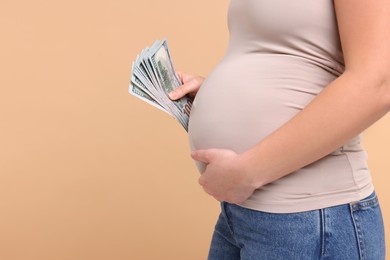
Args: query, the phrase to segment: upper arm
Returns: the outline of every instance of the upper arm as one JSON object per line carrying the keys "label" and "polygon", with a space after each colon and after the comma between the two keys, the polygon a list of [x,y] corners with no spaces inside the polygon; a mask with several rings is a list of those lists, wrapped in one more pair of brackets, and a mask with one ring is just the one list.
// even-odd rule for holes
{"label": "upper arm", "polygon": [[364,73],[368,77],[374,77],[370,80],[381,80],[385,79],[387,82],[390,72],[390,0],[334,0],[335,7],[341,42],[345,60],[346,71],[351,71],[360,74]]}

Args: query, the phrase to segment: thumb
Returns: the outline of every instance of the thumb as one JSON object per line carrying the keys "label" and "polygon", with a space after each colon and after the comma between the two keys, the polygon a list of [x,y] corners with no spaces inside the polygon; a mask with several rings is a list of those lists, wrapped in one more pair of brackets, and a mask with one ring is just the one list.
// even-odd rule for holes
{"label": "thumb", "polygon": [[200,84],[195,80],[190,80],[169,93],[169,97],[173,100],[176,100],[194,91],[198,88],[199,88],[198,84]]}
{"label": "thumb", "polygon": [[191,153],[191,156],[194,160],[202,162],[206,164],[209,164],[213,157],[213,151],[212,149],[208,149],[206,150],[196,150]]}

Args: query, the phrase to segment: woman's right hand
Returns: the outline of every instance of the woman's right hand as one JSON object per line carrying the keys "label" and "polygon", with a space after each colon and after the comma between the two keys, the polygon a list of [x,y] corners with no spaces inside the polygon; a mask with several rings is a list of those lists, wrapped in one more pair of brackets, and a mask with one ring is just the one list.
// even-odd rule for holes
{"label": "woman's right hand", "polygon": [[183,84],[171,92],[170,91],[169,96],[172,100],[176,100],[179,99],[184,96],[187,95],[193,99],[196,95],[204,80],[204,78],[200,76],[192,74],[185,73],[177,71],[177,74],[180,80]]}

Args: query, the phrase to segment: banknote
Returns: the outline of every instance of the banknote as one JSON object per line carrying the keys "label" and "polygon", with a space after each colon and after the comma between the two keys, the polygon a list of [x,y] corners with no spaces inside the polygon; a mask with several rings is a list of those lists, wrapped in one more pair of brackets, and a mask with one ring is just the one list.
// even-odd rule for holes
{"label": "banknote", "polygon": [[171,91],[182,85],[182,83],[176,73],[171,56],[167,40],[163,39],[162,41],[156,40],[150,49],[149,47],[144,48],[140,54],[136,58],[132,65],[132,71],[129,89],[130,94],[163,111],[175,118],[184,128],[187,132],[191,107],[192,105],[192,99],[186,96],[173,102],[168,96]]}

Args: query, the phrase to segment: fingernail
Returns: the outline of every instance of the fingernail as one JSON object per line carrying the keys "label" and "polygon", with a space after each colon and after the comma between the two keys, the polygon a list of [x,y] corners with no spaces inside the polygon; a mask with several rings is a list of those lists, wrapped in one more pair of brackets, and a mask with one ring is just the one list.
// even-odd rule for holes
{"label": "fingernail", "polygon": [[169,93],[169,97],[172,99],[175,99],[177,97],[177,93],[174,91],[173,91]]}

